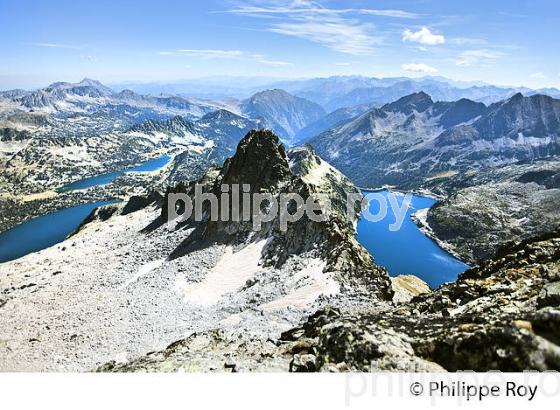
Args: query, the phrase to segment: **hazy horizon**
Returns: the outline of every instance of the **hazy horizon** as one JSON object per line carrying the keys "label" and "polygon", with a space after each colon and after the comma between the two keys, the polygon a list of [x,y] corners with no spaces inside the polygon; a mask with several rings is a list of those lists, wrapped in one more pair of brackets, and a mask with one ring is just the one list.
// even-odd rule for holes
{"label": "hazy horizon", "polygon": [[[45,88],[56,83],[79,83],[85,80],[92,80],[97,81],[117,92],[123,90],[129,86],[133,88],[144,86],[159,86],[163,87],[170,86],[192,85],[196,82],[200,82],[199,86],[231,88],[233,90],[248,91],[256,89],[263,89],[269,86],[273,88],[284,82],[302,82],[319,79],[340,78],[357,78],[385,80],[398,79],[419,81],[426,80],[432,80],[450,83],[461,88],[484,86],[492,86],[507,89],[529,89],[533,90],[548,89],[560,90],[560,87],[532,87],[524,85],[500,84],[474,80],[470,81],[450,78],[442,76],[399,76],[381,77],[347,74],[349,75],[340,75],[309,77],[278,77],[256,76],[213,76],[190,78],[183,78],[164,80],[130,80],[106,82],[92,76],[74,77],[70,79],[58,79],[27,86],[4,87],[0,86],[0,91],[8,91],[12,89],[19,89],[30,91]],[[237,81],[234,86],[229,82]],[[247,82],[239,84],[239,81]]]}

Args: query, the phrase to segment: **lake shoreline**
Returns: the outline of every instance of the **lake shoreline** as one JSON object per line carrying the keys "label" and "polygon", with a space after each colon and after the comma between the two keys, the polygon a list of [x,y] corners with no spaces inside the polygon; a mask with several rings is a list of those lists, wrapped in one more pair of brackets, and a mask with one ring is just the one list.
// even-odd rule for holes
{"label": "lake shoreline", "polygon": [[[157,187],[158,183],[154,183],[154,179],[172,163],[174,156],[165,153],[169,159],[165,165],[151,171],[127,171],[164,156],[160,155],[128,167],[120,171],[106,172],[100,175],[119,173],[116,178],[107,184],[97,185],[82,189],[60,191],[61,187],[51,190],[54,195],[38,195],[32,200],[24,200],[24,196],[12,196],[2,199],[0,206],[3,218],[0,222],[0,235],[19,225],[41,216],[75,206],[83,205],[96,201],[104,201],[116,199],[123,200],[130,196],[133,189],[140,188],[150,185]],[[96,178],[89,176],[81,179]],[[75,184],[78,180],[67,184]]]}
{"label": "lake shoreline", "polygon": [[[430,233],[428,225],[422,223],[429,209],[437,203],[437,199],[411,193],[413,196],[401,226],[396,231],[390,228],[397,216],[388,214],[382,219],[375,222],[360,218],[357,225],[356,234],[357,239],[370,253],[378,265],[385,266],[392,277],[408,274],[418,277],[428,283],[430,287],[436,288],[447,282],[455,281],[459,274],[470,267],[446,244],[436,238]],[[382,189],[375,191],[363,191],[364,194],[374,192],[381,193],[385,198],[390,192],[404,198],[405,193],[386,189]],[[381,205],[373,199],[369,206],[369,211],[374,215],[378,214]]]}
{"label": "lake shoreline", "polygon": [[456,251],[452,245],[444,241],[437,237],[433,231],[433,230],[427,221],[427,215],[430,208],[419,210],[411,215],[412,220],[425,235],[436,243],[441,248],[463,262],[463,263],[468,264],[468,261],[461,257],[461,255]]}
{"label": "lake shoreline", "polygon": [[87,217],[96,209],[103,206],[118,203],[118,200],[107,200],[105,201],[96,201],[65,208],[57,211],[45,214],[18,225],[0,234],[0,264],[18,259],[25,256],[53,246],[66,240]]}

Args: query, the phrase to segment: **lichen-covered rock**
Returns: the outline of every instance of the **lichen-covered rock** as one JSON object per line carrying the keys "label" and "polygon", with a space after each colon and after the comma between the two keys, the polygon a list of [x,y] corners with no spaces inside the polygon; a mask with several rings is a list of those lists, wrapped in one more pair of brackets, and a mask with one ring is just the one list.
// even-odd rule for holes
{"label": "lichen-covered rock", "polygon": [[543,288],[539,296],[539,301],[538,299],[539,306],[560,305],[560,281],[548,283]]}
{"label": "lichen-covered rock", "polygon": [[98,372],[197,372],[252,371],[288,371],[290,360],[288,356],[279,354],[276,345],[270,341],[253,338],[244,339],[228,335],[221,331],[217,330],[203,333],[195,333],[187,338],[174,342],[162,351],[149,353],[142,357],[124,363],[110,362],[98,368]]}
{"label": "lichen-covered rock", "polygon": [[283,334],[281,340],[312,340],[315,344],[309,351],[317,356],[318,371],[342,368],[361,371],[377,370],[436,371],[444,369],[449,371],[466,370],[486,371],[491,370],[511,371],[560,369],[560,309],[560,304],[556,297],[560,260],[560,237],[554,236],[523,242],[502,251],[497,257],[467,271],[454,283],[446,284],[434,291],[420,294],[407,303],[394,306],[355,307],[350,309],[324,309],[311,316],[301,326]]}
{"label": "lichen-covered rock", "polygon": [[316,364],[316,360],[317,360],[315,356],[311,354],[294,354],[294,355],[290,363],[289,372],[315,372],[317,368]]}

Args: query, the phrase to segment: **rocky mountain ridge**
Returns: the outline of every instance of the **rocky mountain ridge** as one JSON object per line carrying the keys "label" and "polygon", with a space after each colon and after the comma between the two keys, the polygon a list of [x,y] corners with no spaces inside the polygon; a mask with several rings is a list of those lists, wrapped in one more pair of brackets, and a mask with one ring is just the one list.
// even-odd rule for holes
{"label": "rocky mountain ridge", "polygon": [[1,92],[0,97],[9,99],[25,108],[40,111],[62,115],[73,112],[87,112],[91,113],[105,107],[114,109],[119,106],[126,107],[131,110],[137,109],[150,109],[162,111],[175,110],[176,114],[195,118],[221,107],[219,105],[194,99],[189,100],[178,96],[152,96],[138,94],[130,90],[124,90],[118,93],[98,81],[85,78],[77,83],[58,82],[34,91],[10,90]]}
{"label": "rocky mountain ridge", "polygon": [[517,94],[509,99],[489,106],[467,100],[461,100],[450,103],[433,101],[426,93],[420,92],[368,112],[313,138],[309,142],[321,155],[361,186],[377,187],[386,184],[404,187],[416,187],[428,179],[448,172],[460,172],[483,167],[503,165],[521,160],[533,160],[557,155],[559,147],[558,107],[559,101],[546,96],[538,95],[527,97]]}

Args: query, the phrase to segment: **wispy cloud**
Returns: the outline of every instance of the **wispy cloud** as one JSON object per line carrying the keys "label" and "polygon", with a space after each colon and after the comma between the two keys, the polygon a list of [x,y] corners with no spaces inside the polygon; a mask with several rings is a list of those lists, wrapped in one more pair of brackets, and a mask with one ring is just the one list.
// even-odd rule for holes
{"label": "wispy cloud", "polygon": [[315,21],[284,23],[275,24],[269,31],[289,36],[304,38],[313,42],[321,44],[330,48],[338,52],[355,55],[367,55],[373,53],[375,44],[378,44],[381,40],[369,34],[369,30],[371,26],[357,23],[351,24],[344,20],[339,20],[332,21]]}
{"label": "wispy cloud", "polygon": [[479,49],[477,50],[467,50],[461,53],[456,61],[456,65],[461,66],[471,66],[479,64],[488,64],[493,62],[498,59],[503,57],[505,54],[501,52],[485,49]]}
{"label": "wispy cloud", "polygon": [[368,55],[373,53],[375,45],[381,43],[381,37],[376,33],[374,24],[361,21],[357,16],[373,16],[410,19],[421,17],[417,14],[403,10],[385,9],[345,8],[328,8],[315,1],[300,0],[288,2],[255,2],[251,5],[240,5],[224,12],[234,14],[264,19],[268,22],[266,30],[274,33],[301,38],[323,45],[337,52],[355,55]]}
{"label": "wispy cloud", "polygon": [[261,1],[255,3],[264,5],[260,6],[256,5],[240,5],[229,10],[221,12],[226,13],[257,16],[260,15],[286,14],[294,15],[297,14],[305,14],[340,15],[357,14],[370,15],[397,18],[414,19],[423,16],[419,14],[403,10],[389,9],[344,8],[342,9],[328,8],[315,1],[309,1],[303,0],[301,1],[293,1],[286,5],[284,1],[281,5],[269,5]]}
{"label": "wispy cloud", "polygon": [[536,72],[530,75],[530,77],[534,79],[547,79],[548,77],[547,75],[542,72]]}
{"label": "wispy cloud", "polygon": [[234,57],[238,57],[243,55],[243,51],[235,50],[204,49],[178,49],[171,51],[162,51],[158,54],[163,55],[185,55],[197,57],[224,58]]}
{"label": "wispy cloud", "polygon": [[401,65],[401,69],[405,70],[406,71],[420,73],[433,74],[439,72],[436,68],[423,63],[407,63],[409,64],[405,64]]}
{"label": "wispy cloud", "polygon": [[443,35],[437,34],[432,33],[430,29],[426,27],[422,27],[421,29],[415,32],[409,29],[404,30],[402,34],[402,41],[407,42],[418,43],[424,45],[436,45],[445,43],[445,38]]}
{"label": "wispy cloud", "polygon": [[347,9],[352,10],[360,14],[372,15],[388,17],[400,18],[413,19],[421,17],[421,15],[419,14],[401,10],[393,10],[387,9],[383,10],[365,9]]}
{"label": "wispy cloud", "polygon": [[178,50],[164,51],[160,51],[158,55],[171,56],[186,56],[202,58],[230,58],[250,60],[260,64],[279,67],[284,66],[289,66],[294,65],[289,62],[278,60],[273,60],[262,54],[254,53],[238,50],[207,49],[176,49]]}
{"label": "wispy cloud", "polygon": [[40,42],[38,43],[32,43],[33,46],[47,48],[69,49],[74,49],[76,50],[84,48],[84,46],[55,43],[44,43]]}
{"label": "wispy cloud", "polygon": [[259,55],[254,55],[256,61],[261,64],[266,65],[279,67],[286,66],[292,66],[293,64],[289,62],[277,60],[270,60],[264,57],[259,57]]}

